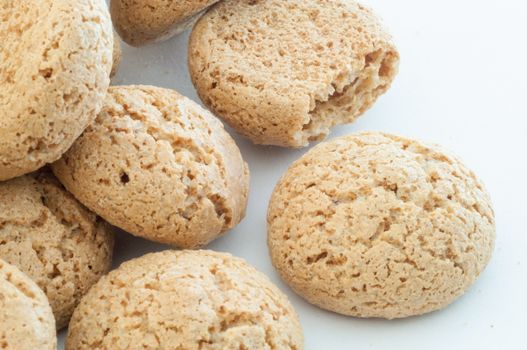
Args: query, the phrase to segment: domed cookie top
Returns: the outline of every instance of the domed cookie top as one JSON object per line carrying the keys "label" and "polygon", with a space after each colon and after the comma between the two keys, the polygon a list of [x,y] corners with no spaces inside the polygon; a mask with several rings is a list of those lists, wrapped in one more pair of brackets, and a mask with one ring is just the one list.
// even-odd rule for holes
{"label": "domed cookie top", "polygon": [[97,344],[97,349],[127,349],[131,347],[145,349],[254,349],[303,350],[302,330],[297,316],[287,297],[270,282],[268,278],[241,260],[226,254],[208,251],[167,251],[148,255],[126,262],[103,278],[90,291],[75,311],[69,329],[67,349],[93,349],[92,344]]}
{"label": "domed cookie top", "polygon": [[175,0],[171,1],[161,0],[111,0],[110,9],[113,21],[116,29],[124,41],[133,46],[140,46],[150,42],[166,40],[192,26],[202,13],[210,6],[219,0]]}
{"label": "domed cookie top", "polygon": [[223,232],[235,226],[245,215],[249,182],[248,168],[234,142],[224,129],[220,121],[194,102],[172,90],[143,86],[111,87],[104,106],[95,123],[89,127],[63,158],[53,165],[54,172],[64,185],[83,203],[111,223],[133,234],[152,240],[182,247],[196,247],[206,244]]}
{"label": "domed cookie top", "polygon": [[108,225],[80,204],[72,195],[68,193],[49,171],[42,171],[0,183],[0,258],[16,266],[38,284],[46,294],[53,310],[58,330],[66,325],[74,309],[82,297],[88,290],[110,267],[113,247],[113,236]]}
{"label": "domed cookie top", "polygon": [[0,348],[7,350],[55,350],[57,345],[55,322],[52,312],[47,299],[45,295],[32,280],[21,272],[15,267],[8,264],[0,259]]}
{"label": "domed cookie top", "polygon": [[482,184],[459,160],[436,146],[427,145],[408,139],[380,133],[363,133],[341,138],[319,145],[293,164],[280,181],[271,199],[268,216],[268,241],[273,263],[285,281],[299,294],[315,305],[343,314],[364,317],[397,318],[421,314],[442,308],[464,293],[473,283],[489,261],[495,241],[495,222],[490,200]]}
{"label": "domed cookie top", "polygon": [[239,132],[257,143],[293,147],[306,146],[309,142],[324,139],[334,125],[353,121],[374,103],[378,96],[388,89],[398,69],[399,56],[390,37],[370,10],[352,1],[283,0],[254,1],[250,0],[228,1],[221,2],[208,11],[194,27],[189,44],[189,64],[192,80],[203,102]]}
{"label": "domed cookie top", "polygon": [[109,77],[112,61],[112,28],[107,6],[104,0],[5,0],[0,8],[0,78],[2,85],[0,92],[0,181],[28,173],[58,159],[96,116],[101,107],[109,82]]}

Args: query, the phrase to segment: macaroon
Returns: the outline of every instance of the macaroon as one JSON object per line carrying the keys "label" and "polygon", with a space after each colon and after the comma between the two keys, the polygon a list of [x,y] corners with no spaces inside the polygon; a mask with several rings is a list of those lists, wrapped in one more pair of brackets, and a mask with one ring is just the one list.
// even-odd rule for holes
{"label": "macaroon", "polygon": [[249,185],[249,170],[237,146],[218,119],[194,102],[173,90],[147,86],[119,86],[110,88],[103,109],[95,121],[60,160],[53,164],[53,171],[66,188],[82,203],[110,223],[130,233],[150,240],[183,248],[194,248],[203,246],[238,224],[245,215]]}
{"label": "macaroon", "polygon": [[369,9],[353,1],[343,0],[328,1],[310,0],[272,0],[264,1],[242,0],[233,1],[225,0],[211,8],[196,24],[190,37],[188,61],[192,80],[201,99],[205,105],[237,131],[257,144],[299,148],[325,138],[334,126],[353,122],[375,103],[378,97],[387,91],[398,71],[399,55],[391,37],[377,16]]}
{"label": "macaroon", "polygon": [[27,275],[45,292],[53,311],[58,329],[66,327],[74,309],[82,297],[97,280],[108,271],[111,265],[114,242],[114,235],[109,225],[82,205],[69,193],[64,188],[47,168],[37,172],[4,182],[0,182],[0,258],[15,266]]}
{"label": "macaroon", "polygon": [[209,251],[165,251],[146,255],[124,263],[117,269],[111,272],[92,288],[76,310],[69,327],[66,348],[78,350],[93,349],[93,343],[100,350],[123,350],[131,348],[154,349],[257,349],[300,350],[304,349],[302,329],[297,315],[287,297],[262,274],[242,260],[228,254]]}
{"label": "macaroon", "polygon": [[56,350],[57,344],[57,339],[55,327],[55,322],[51,308],[45,295],[41,289],[27,276],[15,267],[0,259],[0,348],[7,350]]}
{"label": "macaroon", "polygon": [[285,282],[309,302],[322,308],[345,315],[393,319],[423,314],[444,308],[465,293],[482,273],[491,258],[495,240],[495,221],[491,200],[481,181],[456,157],[441,147],[402,137],[376,132],[365,132],[335,139],[318,145],[294,163],[284,175],[276,187],[269,205],[268,220],[268,241],[272,262]]}
{"label": "macaroon", "polygon": [[158,42],[166,40],[184,31],[192,26],[196,21],[206,10],[210,6],[219,0],[177,0],[173,1],[159,0],[111,0],[110,5],[110,10],[115,27],[123,40],[130,45],[138,47],[154,42]]}
{"label": "macaroon", "polygon": [[0,94],[0,182],[32,172],[60,158],[94,119],[100,110],[110,82],[113,40],[111,21],[106,2],[102,0],[5,0],[0,7],[0,76],[2,83]]}

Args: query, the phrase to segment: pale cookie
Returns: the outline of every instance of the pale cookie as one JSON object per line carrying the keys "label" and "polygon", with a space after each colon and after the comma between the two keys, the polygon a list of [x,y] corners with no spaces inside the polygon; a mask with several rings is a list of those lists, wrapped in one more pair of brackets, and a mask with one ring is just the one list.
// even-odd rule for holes
{"label": "pale cookie", "polygon": [[398,69],[399,56],[390,36],[370,10],[352,1],[288,0],[274,0],[262,1],[246,0],[232,1],[226,0],[213,7],[199,20],[192,32],[189,45],[189,64],[192,80],[203,102],[236,130],[256,143],[292,147],[306,146],[309,142],[324,139],[335,125],[352,122],[375,102],[378,96],[388,89]]}
{"label": "pale cookie", "polygon": [[0,181],[5,180],[28,173],[58,159],[82,132],[95,118],[100,109],[109,84],[109,76],[111,68],[113,43],[111,22],[105,0],[4,0],[0,6],[0,114]]}
{"label": "pale cookie", "polygon": [[133,46],[141,46],[151,42],[157,42],[166,40],[178,34],[191,27],[207,8],[219,0],[111,0],[110,5],[110,10],[115,27],[123,40],[127,43]]}
{"label": "pale cookie", "polygon": [[495,238],[495,221],[490,199],[481,182],[456,158],[435,145],[426,145],[413,140],[382,133],[359,133],[319,145],[293,164],[279,182],[271,199],[268,215],[268,241],[273,263],[283,278],[296,292],[315,305],[342,314],[363,317],[398,318],[421,314],[443,308],[460,296],[472,285],[488,263],[493,250]]}
{"label": "pale cookie", "polygon": [[0,349],[7,350],[55,350],[57,345],[55,322],[51,308],[45,295],[33,281],[15,267],[8,264],[0,259]]}
{"label": "pale cookie", "polygon": [[240,259],[227,254],[208,251],[166,251],[147,255],[127,262],[101,279],[83,299],[73,316],[70,324],[66,348],[79,350],[96,348],[100,350],[172,349],[198,350],[249,349],[302,350],[303,346],[302,330],[297,316],[287,297],[264,275]]}
{"label": "pale cookie", "polygon": [[113,56],[111,73],[110,72],[110,77],[113,77],[117,74],[121,60],[122,56],[122,50],[120,40],[115,32],[114,33]]}
{"label": "pale cookie", "polygon": [[54,172],[69,191],[88,207],[114,225],[135,235],[155,241],[187,248],[202,246],[239,223],[245,214],[249,182],[249,171],[236,145],[219,120],[195,103],[173,90],[144,86],[111,87],[103,109],[96,120],[66,154],[63,158],[53,165]]}
{"label": "pale cookie", "polygon": [[95,282],[110,269],[114,238],[109,226],[79,203],[73,196],[66,191],[50,171],[43,170],[39,172],[0,183],[0,258],[16,266],[34,280],[46,294],[53,310],[58,329],[66,326],[74,309],[82,297]]}

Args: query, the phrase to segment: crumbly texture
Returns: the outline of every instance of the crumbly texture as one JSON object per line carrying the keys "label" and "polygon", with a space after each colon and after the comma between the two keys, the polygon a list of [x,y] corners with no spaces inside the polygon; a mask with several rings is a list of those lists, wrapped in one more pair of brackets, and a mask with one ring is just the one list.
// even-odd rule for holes
{"label": "crumbly texture", "polygon": [[122,53],[121,43],[119,38],[118,36],[114,31],[113,57],[112,55],[112,66],[111,70],[110,77],[114,77],[117,73],[121,61]]}
{"label": "crumbly texture", "polygon": [[42,171],[0,183],[0,258],[17,267],[35,281],[47,296],[54,313],[58,329],[66,326],[73,311],[81,298],[98,279],[110,269],[114,238],[109,226],[79,203],[71,194],[67,193],[50,171]]}
{"label": "crumbly texture", "polygon": [[46,296],[30,278],[13,266],[0,259],[0,349],[7,350],[55,350],[57,345],[55,326],[55,320]]}
{"label": "crumbly texture", "polygon": [[104,0],[3,0],[0,9],[0,79],[2,83],[0,93],[0,181],[5,180],[28,173],[58,159],[82,132],[95,118],[100,109],[109,84],[109,77],[112,61],[112,28],[107,6]]}
{"label": "crumbly texture", "polygon": [[94,124],[89,127],[63,158],[53,165],[54,172],[69,191],[88,207],[111,223],[131,233],[151,240],[187,248],[202,246],[239,223],[245,214],[249,183],[249,170],[236,145],[219,120],[191,100],[172,90],[146,86],[110,87],[104,107]]}
{"label": "crumbly texture", "polygon": [[208,251],[166,251],[147,255],[125,263],[105,277],[91,290],[75,311],[70,324],[66,348],[78,350],[87,349],[166,349],[205,350],[240,349],[303,350],[303,339],[301,327],[297,316],[287,297],[262,274],[242,260],[227,254]]}
{"label": "crumbly texture", "polygon": [[111,0],[110,9],[113,21],[116,29],[125,42],[133,46],[141,46],[151,42],[157,42],[169,39],[171,37],[178,34],[191,27],[207,8],[219,0]]}
{"label": "crumbly texture", "polygon": [[373,104],[378,97],[388,89],[398,70],[399,55],[390,37],[372,11],[352,1],[302,0],[226,0],[213,7],[195,25],[189,42],[189,64],[192,80],[203,102],[235,129],[256,143],[292,147],[306,146],[310,142],[324,139],[334,125],[352,122]]}
{"label": "crumbly texture", "polygon": [[490,199],[481,182],[458,159],[436,146],[427,145],[413,140],[382,133],[363,133],[340,138],[317,146],[292,165],[277,186],[271,200],[268,215],[268,241],[273,263],[283,278],[296,292],[315,305],[342,314],[363,317],[398,318],[421,314],[443,308],[460,296],[471,286],[490,260],[495,240],[495,221]]}

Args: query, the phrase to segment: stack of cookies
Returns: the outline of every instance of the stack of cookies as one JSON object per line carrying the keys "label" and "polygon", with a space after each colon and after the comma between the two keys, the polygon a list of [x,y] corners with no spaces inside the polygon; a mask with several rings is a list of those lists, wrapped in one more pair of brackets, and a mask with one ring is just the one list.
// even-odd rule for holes
{"label": "stack of cookies", "polygon": [[[235,227],[245,217],[249,190],[249,168],[234,140],[225,130],[222,121],[257,144],[296,148],[326,139],[334,126],[354,122],[388,90],[398,71],[399,53],[382,23],[370,9],[350,0],[233,0],[215,1],[111,0],[109,9],[104,0],[4,0],[0,9],[0,115],[0,349],[56,349],[56,331],[69,325],[66,349],[304,349],[300,320],[286,296],[266,277],[245,262],[228,254],[198,249]],[[355,317],[400,318],[427,313],[447,306],[470,288],[490,260],[496,236],[492,204],[482,183],[458,158],[439,146],[379,132],[361,132],[318,144],[290,167],[276,186],[268,210],[268,245],[272,262],[285,282],[308,302],[327,310]],[[206,109],[176,91],[152,86],[110,86],[110,78],[116,73],[122,53],[113,27],[125,42],[136,47],[167,39],[191,27],[188,58],[191,79]],[[139,237],[181,249],[147,254],[127,262],[110,272],[114,245],[113,226]]]}

